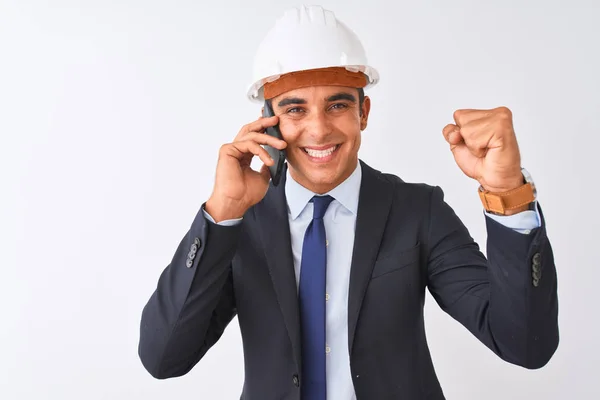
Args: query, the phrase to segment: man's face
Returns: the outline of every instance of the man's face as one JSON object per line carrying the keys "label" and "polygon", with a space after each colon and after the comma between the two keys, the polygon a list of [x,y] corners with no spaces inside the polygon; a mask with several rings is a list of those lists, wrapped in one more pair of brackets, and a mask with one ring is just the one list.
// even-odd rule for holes
{"label": "man's face", "polygon": [[316,193],[326,193],[341,183],[352,174],[358,163],[358,153],[361,142],[361,131],[366,128],[370,106],[370,99],[365,97],[361,113],[357,89],[337,86],[315,86],[290,91],[272,99],[272,103],[275,114],[279,116],[279,124],[282,135],[288,145],[286,149],[288,163],[291,176],[303,186]]}

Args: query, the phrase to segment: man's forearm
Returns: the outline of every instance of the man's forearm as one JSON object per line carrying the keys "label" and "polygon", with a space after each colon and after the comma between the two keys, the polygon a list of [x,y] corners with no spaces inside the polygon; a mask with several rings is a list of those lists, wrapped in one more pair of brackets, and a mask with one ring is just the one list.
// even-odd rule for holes
{"label": "man's forearm", "polygon": [[235,308],[230,280],[231,268],[231,261],[235,253],[239,227],[226,227],[213,224],[204,218],[203,209],[198,214],[190,229],[179,245],[170,264],[161,275],[156,289],[144,309],[142,315],[140,332],[139,355],[145,368],[155,377],[162,379],[185,374],[191,369],[220,336],[223,330],[233,317]]}
{"label": "man's forearm", "polygon": [[556,273],[552,249],[546,234],[545,225],[533,230],[530,237],[521,235],[491,220],[487,221],[488,233],[487,252],[490,265],[490,328],[498,347],[508,360],[528,368],[540,368],[550,360],[558,345],[558,307]]}

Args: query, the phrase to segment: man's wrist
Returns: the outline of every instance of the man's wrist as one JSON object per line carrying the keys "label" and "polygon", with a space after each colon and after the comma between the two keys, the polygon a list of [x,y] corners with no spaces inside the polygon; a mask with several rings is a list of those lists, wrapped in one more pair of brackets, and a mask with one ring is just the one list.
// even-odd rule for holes
{"label": "man's wrist", "polygon": [[226,220],[230,220],[239,219],[243,217],[245,213],[245,210],[241,210],[239,206],[233,204],[225,200],[216,199],[211,197],[206,202],[204,206],[204,210],[211,216],[216,223]]}
{"label": "man's wrist", "polygon": [[479,195],[484,207],[488,213],[496,215],[507,216],[518,214],[532,209],[537,197],[535,187],[526,170],[522,168],[522,172],[520,176],[506,181],[501,187],[492,187],[481,184],[479,188]]}
{"label": "man's wrist", "polygon": [[527,183],[523,174],[519,172],[519,175],[507,180],[502,186],[496,187],[489,186],[480,182],[481,187],[486,191],[495,194],[503,193],[511,191],[520,187]]}

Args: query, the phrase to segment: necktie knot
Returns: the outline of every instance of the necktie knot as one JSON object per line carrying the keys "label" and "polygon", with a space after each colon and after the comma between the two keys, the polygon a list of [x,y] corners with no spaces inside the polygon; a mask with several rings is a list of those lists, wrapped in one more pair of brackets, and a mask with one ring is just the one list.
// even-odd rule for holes
{"label": "necktie knot", "polygon": [[324,196],[315,196],[310,200],[314,203],[313,219],[322,219],[330,203],[334,200],[332,196],[326,195]]}

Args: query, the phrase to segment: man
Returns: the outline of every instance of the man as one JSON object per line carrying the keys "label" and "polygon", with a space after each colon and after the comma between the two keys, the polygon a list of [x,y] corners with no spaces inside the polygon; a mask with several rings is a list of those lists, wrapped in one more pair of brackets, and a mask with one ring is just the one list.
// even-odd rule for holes
{"label": "man", "polygon": [[[502,359],[525,368],[540,368],[548,362],[558,345],[556,274],[552,251],[530,175],[522,168],[510,110],[503,107],[491,110],[457,110],[454,122],[441,130],[462,172],[479,182],[488,235],[488,260],[444,199],[442,189],[423,184],[410,184],[393,175],[376,171],[358,158],[362,130],[366,129],[371,102],[362,90],[378,82],[377,70],[369,66],[358,38],[330,12],[314,6],[287,11],[267,36],[256,57],[256,79],[248,96],[273,108],[275,116],[256,120],[243,127],[233,142],[220,148],[213,193],[201,208],[160,279],[142,315],[139,352],[143,365],[154,377],[162,379],[187,374],[216,342],[234,316],[238,315],[243,341],[246,374],[241,399],[412,399],[444,399],[427,346],[424,327],[423,306],[426,287],[440,306]],[[274,165],[263,145],[286,151],[287,162],[281,183],[273,186],[268,167]],[[278,125],[284,140],[264,134],[266,128]],[[258,173],[249,167],[255,155],[265,164]]]}

